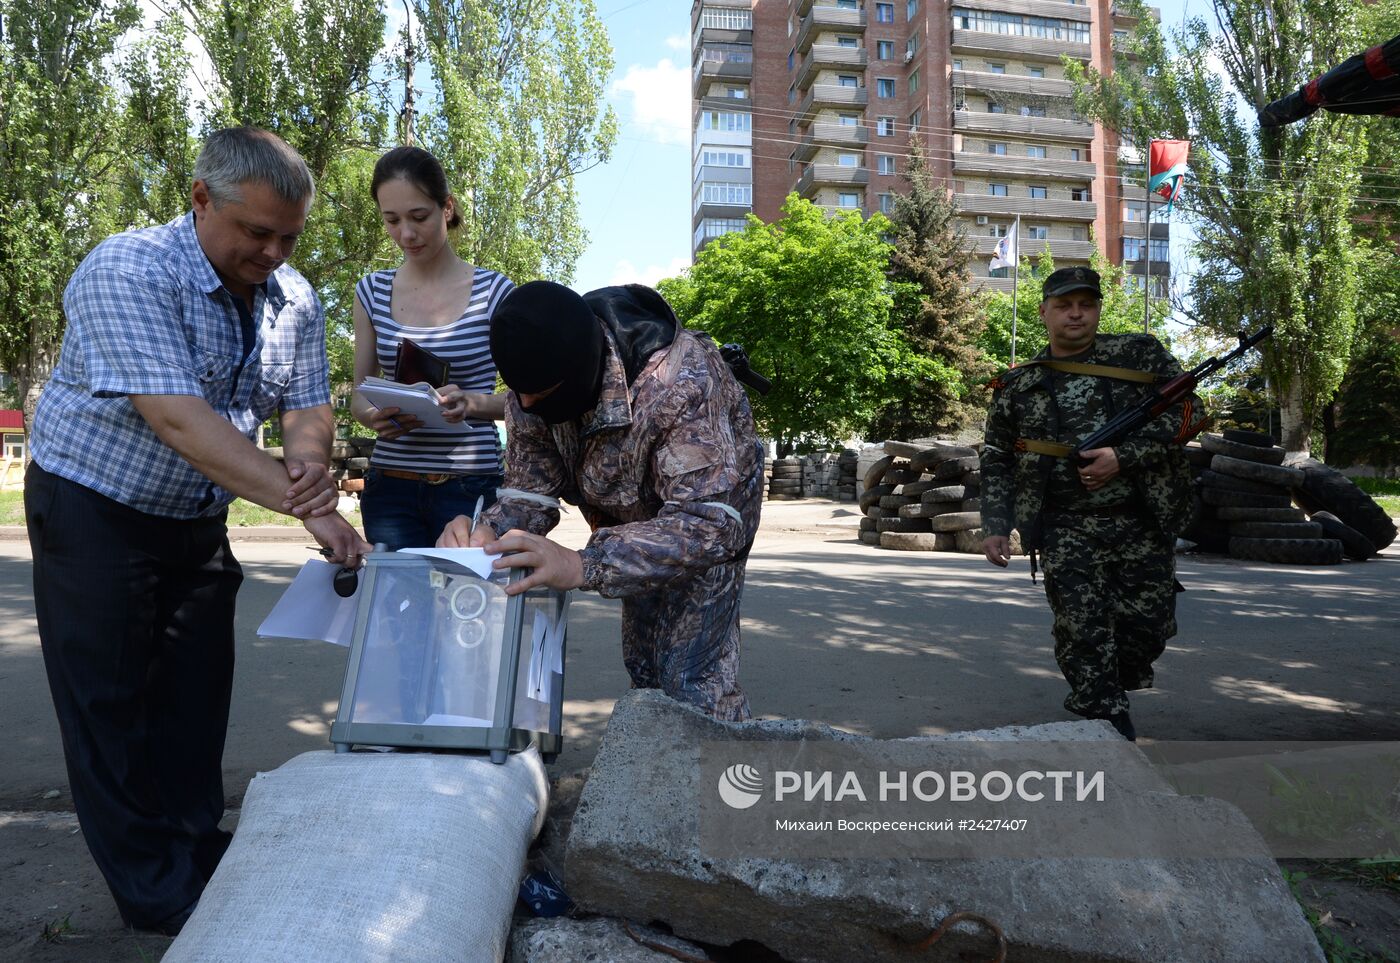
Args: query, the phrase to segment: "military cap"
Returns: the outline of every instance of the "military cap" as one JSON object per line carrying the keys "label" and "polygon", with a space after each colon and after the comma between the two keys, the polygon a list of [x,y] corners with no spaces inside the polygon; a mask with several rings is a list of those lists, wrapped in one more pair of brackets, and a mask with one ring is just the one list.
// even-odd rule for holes
{"label": "military cap", "polygon": [[1042,300],[1080,290],[1090,290],[1095,295],[1101,298],[1100,277],[1096,271],[1086,267],[1067,267],[1055,270],[1044,281],[1042,291]]}

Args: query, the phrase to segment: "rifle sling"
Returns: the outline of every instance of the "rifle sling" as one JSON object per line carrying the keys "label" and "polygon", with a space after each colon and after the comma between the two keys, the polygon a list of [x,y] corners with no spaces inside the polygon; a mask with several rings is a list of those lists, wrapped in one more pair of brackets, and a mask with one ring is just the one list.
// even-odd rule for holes
{"label": "rifle sling", "polygon": [[1072,445],[1057,442],[1018,438],[1015,443],[1015,449],[1019,451],[1028,451],[1040,455],[1046,455],[1056,458],[1066,458],[1073,449]]}
{"label": "rifle sling", "polygon": [[1149,384],[1157,384],[1163,377],[1153,373],[1120,367],[1078,362],[1063,361],[1050,358],[1026,361],[1020,367],[1043,366],[1062,373],[1105,377],[1117,380]]}

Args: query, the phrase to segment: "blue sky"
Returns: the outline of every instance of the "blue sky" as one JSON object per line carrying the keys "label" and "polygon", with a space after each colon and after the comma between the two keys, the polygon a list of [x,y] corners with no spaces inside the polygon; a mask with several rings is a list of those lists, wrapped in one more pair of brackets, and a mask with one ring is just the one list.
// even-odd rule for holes
{"label": "blue sky", "polygon": [[[632,281],[650,284],[663,277],[675,275],[690,263],[691,224],[689,0],[598,0],[598,11],[613,44],[616,66],[607,92],[619,120],[619,136],[610,161],[578,176],[577,185],[583,223],[591,236],[588,248],[578,263],[573,283],[579,290]],[[1169,0],[1158,3],[1164,25],[1179,25],[1185,12],[1200,14],[1208,11],[1207,0]],[[1179,241],[1173,244],[1173,262],[1178,261]],[[1186,231],[1173,231],[1183,241]]]}

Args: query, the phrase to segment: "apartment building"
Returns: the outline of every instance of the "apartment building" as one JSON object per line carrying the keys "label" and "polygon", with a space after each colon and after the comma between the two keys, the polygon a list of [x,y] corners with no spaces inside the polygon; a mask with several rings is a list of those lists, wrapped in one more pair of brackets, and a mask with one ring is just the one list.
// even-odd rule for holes
{"label": "apartment building", "polygon": [[1094,247],[1139,276],[1150,251],[1154,294],[1166,291],[1168,227],[1154,222],[1148,239],[1140,153],[1075,112],[1061,57],[1069,56],[1103,70],[1112,69],[1114,36],[1132,25],[1105,0],[697,0],[692,11],[695,116],[694,247],[741,225],[747,210],[773,220],[790,190],[832,210],[890,211],[895,193],[903,190],[911,142],[921,141],[935,176],[949,185],[964,216],[977,284],[1009,290],[1006,271],[988,272],[991,252],[1020,216],[1020,251],[1030,257],[1049,247],[1058,265],[1086,264]]}

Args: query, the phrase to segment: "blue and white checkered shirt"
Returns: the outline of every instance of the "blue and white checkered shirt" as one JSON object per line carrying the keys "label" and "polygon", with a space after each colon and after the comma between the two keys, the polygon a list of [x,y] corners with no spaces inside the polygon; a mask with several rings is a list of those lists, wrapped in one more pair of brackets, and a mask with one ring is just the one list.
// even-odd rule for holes
{"label": "blue and white checkered shirt", "polygon": [[31,440],[33,457],[44,470],[85,486],[140,511],[159,516],[185,518],[215,515],[235,497],[212,483],[157,437],[129,400],[128,395],[188,395],[202,398],[251,440],[271,413],[330,404],[324,314],[316,293],[300,274],[284,264],[256,292],[252,315],[257,333],[256,345],[245,361],[239,311],[199,245],[191,214],[165,225],[118,234],[102,242],[85,258],[65,289],[66,330],[57,366],[38,403]]}

